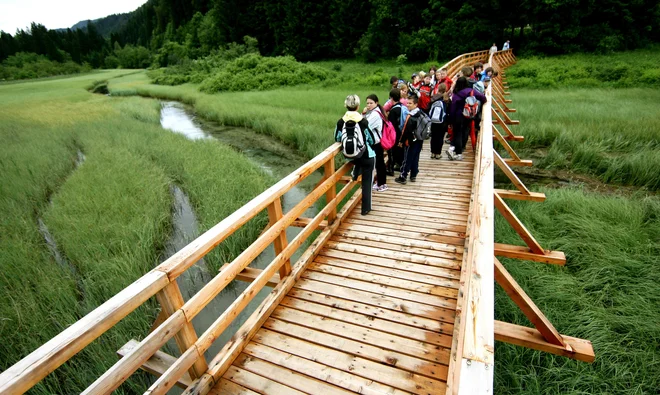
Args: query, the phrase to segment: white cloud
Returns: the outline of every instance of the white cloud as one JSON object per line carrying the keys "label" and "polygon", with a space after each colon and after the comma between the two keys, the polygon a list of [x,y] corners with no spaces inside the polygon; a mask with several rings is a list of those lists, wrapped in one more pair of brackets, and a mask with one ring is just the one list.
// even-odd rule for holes
{"label": "white cloud", "polygon": [[44,25],[49,29],[67,28],[82,20],[103,18],[108,15],[129,12],[134,10],[147,1],[145,0],[113,0],[109,1],[89,0],[0,0],[0,30],[4,31],[13,35],[17,29],[26,29],[32,21]]}

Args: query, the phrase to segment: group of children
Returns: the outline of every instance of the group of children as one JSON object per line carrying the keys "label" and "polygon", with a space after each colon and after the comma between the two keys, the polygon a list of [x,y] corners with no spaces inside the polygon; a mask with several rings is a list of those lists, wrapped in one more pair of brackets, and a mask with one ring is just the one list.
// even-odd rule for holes
{"label": "group of children", "polygon": [[[341,142],[344,155],[355,164],[352,175],[354,180],[362,175],[362,215],[368,214],[371,209],[371,190],[381,192],[388,190],[386,179],[397,171],[401,172],[394,182],[405,185],[408,181],[415,182],[419,172],[419,159],[425,139],[430,138],[432,159],[441,159],[443,144],[447,134],[450,145],[446,152],[449,160],[463,160],[463,153],[469,137],[473,137],[474,144],[481,119],[481,108],[487,101],[484,93],[491,80],[498,72],[478,62],[472,67],[466,66],[459,71],[454,80],[448,77],[446,68],[431,67],[429,73],[413,73],[409,82],[393,76],[390,81],[392,85],[387,102],[382,107],[376,94],[368,95],[365,109],[359,113],[360,99],[357,95],[349,95],[344,102],[347,111],[337,124],[335,131],[335,140]],[[373,175],[374,167],[377,173],[375,183]],[[394,141],[390,143],[390,132]]]}

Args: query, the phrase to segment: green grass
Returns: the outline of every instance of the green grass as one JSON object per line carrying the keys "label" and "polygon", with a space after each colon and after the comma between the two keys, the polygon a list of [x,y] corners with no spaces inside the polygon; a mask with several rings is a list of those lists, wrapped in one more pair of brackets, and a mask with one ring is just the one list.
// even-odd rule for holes
{"label": "green grass", "polygon": [[523,58],[506,72],[512,88],[524,88],[547,89],[571,87],[578,88],[608,87],[613,88],[626,88],[643,87],[656,88],[660,87],[660,47],[656,46],[650,49],[611,53],[607,55],[585,54],[575,54],[546,58],[540,57]]}
{"label": "green grass", "polygon": [[[265,189],[274,181],[240,154],[214,141],[193,141],[160,128],[158,101],[136,97],[114,98],[89,93],[85,89],[92,81],[124,75],[126,70],[70,78],[0,86],[0,135],[3,142],[0,164],[2,170],[0,224],[0,336],[5,339],[0,346],[0,369],[5,369],[87,313],[158,264],[160,253],[171,227],[169,183],[177,183],[188,194],[198,217],[200,230],[208,229]],[[156,313],[155,303],[149,302],[35,387],[35,393],[72,393],[81,391],[116,361],[116,351],[127,339],[144,337]],[[218,247],[206,260],[215,269],[235,256],[262,230],[265,219],[261,216]],[[42,217],[67,259],[75,268],[75,272],[59,267],[50,255],[37,228],[37,217]],[[122,392],[131,393],[143,390],[147,385],[143,375],[138,374],[122,387]],[[86,161],[76,169],[74,165],[78,149],[86,155]]]}

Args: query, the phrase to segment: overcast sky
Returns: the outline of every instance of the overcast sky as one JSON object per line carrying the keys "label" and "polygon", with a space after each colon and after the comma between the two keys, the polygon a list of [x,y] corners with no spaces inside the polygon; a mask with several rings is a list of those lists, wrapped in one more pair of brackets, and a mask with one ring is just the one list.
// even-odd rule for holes
{"label": "overcast sky", "polygon": [[18,28],[26,29],[32,21],[45,25],[47,29],[67,28],[82,20],[97,19],[108,15],[129,12],[134,10],[147,1],[144,0],[26,0],[0,0],[0,30],[14,35]]}

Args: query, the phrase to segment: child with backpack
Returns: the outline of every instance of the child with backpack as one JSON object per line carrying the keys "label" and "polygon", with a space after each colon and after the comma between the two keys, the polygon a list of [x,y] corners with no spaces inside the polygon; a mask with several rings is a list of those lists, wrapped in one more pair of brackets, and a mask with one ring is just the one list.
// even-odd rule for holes
{"label": "child with backpack", "polygon": [[419,99],[415,96],[411,96],[408,105],[409,114],[406,118],[401,138],[398,145],[404,149],[404,160],[401,169],[400,176],[395,179],[395,182],[406,185],[408,173],[410,173],[410,181],[414,183],[419,172],[419,159],[424,140],[430,138],[430,120],[426,114],[418,108],[418,103]]}
{"label": "child with backpack", "polygon": [[374,94],[370,94],[366,100],[366,107],[364,112],[375,140],[372,147],[375,151],[376,183],[373,184],[374,191],[383,192],[389,189],[386,183],[386,167],[384,157],[385,147],[389,150],[397,137],[391,123],[385,117],[383,107],[379,104],[378,97]]}
{"label": "child with backpack", "polygon": [[431,126],[431,159],[441,159],[442,149],[445,135],[448,129],[448,122],[446,122],[446,115],[448,107],[449,98],[447,93],[445,84],[441,84],[437,91],[438,93],[432,97],[432,103],[429,114],[432,123]]}
{"label": "child with backpack", "polygon": [[447,151],[448,156],[450,160],[463,160],[462,154],[468,138],[471,125],[477,113],[477,101],[484,105],[487,101],[486,97],[481,93],[476,91],[468,86],[468,81],[466,77],[460,77],[456,82],[449,113],[449,120],[453,126],[453,135],[452,144]]}
{"label": "child with backpack", "polygon": [[360,105],[360,98],[356,95],[349,95],[345,100],[345,106],[347,111],[344,115],[337,123],[335,133],[335,141],[341,142],[343,155],[354,164],[354,168],[352,172],[352,179],[356,180],[361,174],[362,178],[362,209],[361,214],[366,215],[371,211],[372,189],[373,175],[375,160],[375,153],[371,146],[374,144],[374,138],[369,126],[368,121],[357,111]]}

